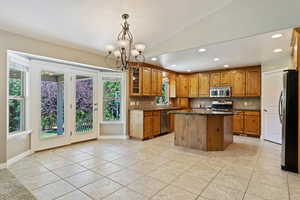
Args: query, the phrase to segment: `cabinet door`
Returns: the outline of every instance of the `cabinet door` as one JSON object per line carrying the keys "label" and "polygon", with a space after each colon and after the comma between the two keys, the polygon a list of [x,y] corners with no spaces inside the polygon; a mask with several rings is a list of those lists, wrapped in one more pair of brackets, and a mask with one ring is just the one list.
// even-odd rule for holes
{"label": "cabinet door", "polygon": [[143,90],[142,94],[145,96],[151,96],[152,92],[151,81],[152,83],[152,69],[147,67],[143,67],[142,70],[142,92]]}
{"label": "cabinet door", "polygon": [[154,111],[153,114],[152,121],[153,125],[153,129],[152,134],[155,136],[159,135],[161,130],[160,131],[161,125],[160,127],[161,120],[160,111]]}
{"label": "cabinet door", "polygon": [[221,74],[221,86],[231,86],[231,71],[227,70],[226,71],[222,71]]}
{"label": "cabinet door", "polygon": [[201,97],[209,97],[209,86],[210,78],[209,73],[199,73],[199,91],[198,96]]}
{"label": "cabinet door", "polygon": [[245,118],[244,121],[245,126],[244,129],[244,133],[256,136],[260,136],[260,121],[259,112],[246,112],[244,118]]}
{"label": "cabinet door", "polygon": [[142,95],[142,77],[141,68],[139,67],[135,67],[137,68],[130,69],[129,72],[130,95],[131,96],[138,96]]}
{"label": "cabinet door", "polygon": [[236,70],[232,72],[232,96],[237,97],[241,97],[245,96],[245,71],[243,70]]}
{"label": "cabinet door", "polygon": [[143,131],[144,129],[144,138],[148,138],[151,137],[153,131],[152,116],[152,112],[148,111],[146,112],[144,112]]}
{"label": "cabinet door", "polygon": [[198,97],[198,92],[199,88],[198,90],[199,81],[198,76],[199,78],[198,74],[194,74],[196,75],[190,75],[189,78],[189,97]]}
{"label": "cabinet door", "polygon": [[175,98],[176,96],[176,80],[174,79],[169,79],[169,86],[170,98]]}
{"label": "cabinet door", "polygon": [[157,96],[158,90],[157,92],[158,86],[158,71],[154,69],[152,69],[152,75],[151,79],[152,77],[152,81],[151,92],[152,90],[151,95],[153,96]]}
{"label": "cabinet door", "polygon": [[155,91],[157,91],[156,95],[158,96],[162,96],[162,90],[163,78],[162,71],[159,71],[158,69],[157,74],[157,90]]}
{"label": "cabinet door", "polygon": [[177,96],[180,97],[188,97],[188,93],[189,93],[188,87],[189,81],[187,75],[179,75],[176,80],[177,80],[177,83],[176,83],[178,87],[177,92]]}
{"label": "cabinet door", "polygon": [[243,112],[236,112],[235,114],[234,112],[233,119],[233,132],[238,133],[243,133],[244,131],[244,116]]}
{"label": "cabinet door", "polygon": [[261,73],[259,68],[253,68],[255,69],[250,69],[246,71],[246,96],[253,97],[260,96],[261,94]]}
{"label": "cabinet door", "polygon": [[187,98],[177,98],[177,106],[184,108],[188,108],[189,106],[189,99]]}
{"label": "cabinet door", "polygon": [[217,87],[221,85],[221,72],[214,72],[210,74],[210,87]]}

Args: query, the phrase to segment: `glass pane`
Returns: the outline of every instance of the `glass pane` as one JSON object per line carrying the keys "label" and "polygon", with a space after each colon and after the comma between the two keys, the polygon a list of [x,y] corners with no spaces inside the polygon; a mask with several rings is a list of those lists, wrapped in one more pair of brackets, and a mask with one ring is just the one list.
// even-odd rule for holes
{"label": "glass pane", "polygon": [[23,82],[24,72],[23,72],[19,70],[14,69],[10,69],[9,72],[9,96],[23,96]]}
{"label": "glass pane", "polygon": [[121,85],[120,81],[104,81],[104,91],[103,89],[104,95],[103,93],[104,99],[104,108],[103,119],[106,121],[116,121],[121,119]]}
{"label": "glass pane", "polygon": [[84,76],[76,76],[76,132],[87,132],[92,130],[93,128],[93,82],[92,78]]}
{"label": "glass pane", "polygon": [[41,134],[41,138],[45,138],[62,135],[64,134],[64,74],[58,74],[50,72],[42,72],[41,75],[41,125],[42,129]]}
{"label": "glass pane", "polygon": [[25,130],[24,121],[24,101],[22,100],[9,99],[9,132],[18,132],[23,131]]}

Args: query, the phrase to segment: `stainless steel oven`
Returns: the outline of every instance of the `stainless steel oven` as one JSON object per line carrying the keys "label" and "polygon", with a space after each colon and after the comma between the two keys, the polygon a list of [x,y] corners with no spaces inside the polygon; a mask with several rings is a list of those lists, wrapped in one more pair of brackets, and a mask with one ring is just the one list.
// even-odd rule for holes
{"label": "stainless steel oven", "polygon": [[210,97],[220,98],[231,97],[231,87],[227,86],[223,87],[210,87]]}

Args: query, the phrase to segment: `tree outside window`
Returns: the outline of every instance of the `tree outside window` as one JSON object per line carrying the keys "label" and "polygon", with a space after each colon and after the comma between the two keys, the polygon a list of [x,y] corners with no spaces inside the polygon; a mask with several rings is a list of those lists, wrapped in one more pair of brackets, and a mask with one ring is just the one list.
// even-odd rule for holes
{"label": "tree outside window", "polygon": [[9,64],[11,65],[9,71],[9,97],[8,101],[9,105],[9,133],[13,133],[25,131],[25,73],[27,72],[18,69],[12,68],[12,66],[16,66],[19,64],[13,63]]}
{"label": "tree outside window", "polygon": [[121,80],[117,79],[115,80],[103,80],[103,120],[106,121],[117,121],[121,120]]}
{"label": "tree outside window", "polygon": [[169,103],[169,82],[167,78],[165,78],[164,80],[163,78],[162,91],[162,95],[161,97],[157,97],[156,99],[156,103],[160,105],[168,105]]}

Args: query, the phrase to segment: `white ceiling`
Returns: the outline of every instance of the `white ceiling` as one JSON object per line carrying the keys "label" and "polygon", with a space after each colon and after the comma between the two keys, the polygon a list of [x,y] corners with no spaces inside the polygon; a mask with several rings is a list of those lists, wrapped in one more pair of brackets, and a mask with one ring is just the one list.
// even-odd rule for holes
{"label": "white ceiling", "polygon": [[[206,46],[202,46],[198,48],[178,52],[165,54],[158,57],[159,58],[158,62],[165,68],[182,72],[187,72],[187,70],[197,71],[201,71],[224,68],[224,65],[230,65],[230,67],[234,67],[256,65],[275,59],[280,56],[291,55],[291,50],[290,46],[292,30],[290,29],[274,32],[259,35],[247,38]],[[271,36],[277,33],[282,33],[283,37],[274,40]],[[284,51],[280,53],[274,53],[273,50],[278,48],[280,48]],[[199,48],[204,48],[208,51],[201,53],[197,52]],[[219,58],[220,60],[216,63],[213,58]]]}
{"label": "white ceiling", "polygon": [[103,51],[106,45],[115,42],[117,35],[121,29],[120,24],[122,21],[120,16],[125,12],[130,14],[129,22],[136,42],[142,42],[151,48],[168,39],[174,34],[195,23],[229,4],[233,0],[138,0],[73,0],[8,0],[0,0],[0,28],[12,32],[51,42],[83,49],[95,52]]}

